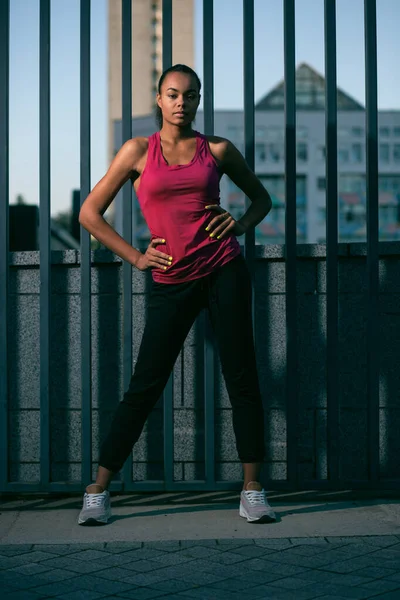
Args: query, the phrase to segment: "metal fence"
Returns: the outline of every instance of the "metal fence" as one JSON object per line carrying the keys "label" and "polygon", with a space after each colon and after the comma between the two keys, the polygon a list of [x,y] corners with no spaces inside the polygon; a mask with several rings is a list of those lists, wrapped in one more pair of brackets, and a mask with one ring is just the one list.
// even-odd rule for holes
{"label": "metal fence", "polygon": [[[34,484],[9,482],[8,435],[9,372],[12,367],[8,360],[9,287],[8,179],[9,33],[10,10],[9,1],[3,0],[0,4],[0,372],[0,491],[78,491],[92,479],[91,349],[91,263],[90,234],[81,228],[81,286],[82,482],[52,482],[50,475],[50,413],[49,376],[51,277],[50,225],[50,0],[40,0],[40,448],[41,480]],[[296,154],[295,23],[295,0],[284,0],[285,130],[286,216],[285,238],[287,361],[286,409],[287,419],[287,481],[278,483],[277,488],[341,488],[339,445],[340,412],[338,388],[338,254],[336,56],[336,0],[325,0],[326,129],[327,227],[327,321],[328,479],[309,482],[299,481],[297,463],[298,423],[298,350],[297,329]],[[378,201],[376,0],[365,0],[366,128],[367,178],[367,232],[368,306],[367,339],[369,480],[359,484],[379,488],[379,420],[378,323]],[[230,489],[239,482],[216,482],[214,435],[214,356],[208,333],[209,323],[205,321],[204,371],[205,407],[205,481],[174,482],[173,381],[171,377],[164,392],[164,481],[132,482],[132,456],[127,461],[123,470],[123,490],[213,490]],[[81,203],[90,192],[90,9],[90,0],[81,0],[81,89]],[[245,156],[250,167],[254,169],[254,0],[243,0],[244,114]],[[212,135],[214,126],[213,81],[213,0],[203,0],[204,132]],[[131,61],[132,11],[131,0],[122,0],[122,65],[123,141],[132,137]],[[128,386],[131,375],[132,355],[132,266],[125,262],[123,268],[124,342],[124,387]],[[163,0],[163,68],[170,66],[172,61],[172,0]],[[123,189],[123,237],[132,242],[132,187],[127,183]],[[245,240],[245,254],[251,267],[254,254],[254,232],[247,232]]]}

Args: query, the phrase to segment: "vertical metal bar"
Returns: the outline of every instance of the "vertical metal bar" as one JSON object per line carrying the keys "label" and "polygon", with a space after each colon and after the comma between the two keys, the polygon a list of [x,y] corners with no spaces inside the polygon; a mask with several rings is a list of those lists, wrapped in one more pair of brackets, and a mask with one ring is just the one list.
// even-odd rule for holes
{"label": "vertical metal bar", "polygon": [[[254,102],[254,4],[254,0],[243,0],[243,50],[244,54],[243,58],[244,76],[244,132],[245,158],[250,168],[254,170],[255,157],[254,138],[255,119]],[[252,272],[255,242],[255,232],[254,228],[245,233],[245,255]],[[246,197],[246,209],[249,205],[249,199]]]}
{"label": "vertical metal bar", "polygon": [[367,213],[367,260],[368,282],[367,335],[367,387],[368,409],[369,455],[369,471],[370,483],[378,483],[379,475],[379,357],[378,353],[379,329],[378,295],[379,291],[379,257],[378,253],[379,233],[378,190],[378,161],[377,138],[378,117],[377,110],[377,43],[376,0],[365,0],[364,8],[365,26],[365,58],[366,80],[366,191]]}
{"label": "vertical metal bar", "polygon": [[[173,398],[174,392],[173,383],[174,373],[172,372],[163,393],[164,425],[164,485],[167,490],[172,486],[174,478],[174,426],[173,419],[174,413]],[[163,0],[162,7],[162,37],[163,59],[163,71],[172,65],[172,0]]]}
{"label": "vertical metal bar", "polygon": [[214,37],[214,0],[203,0],[203,89],[204,123],[204,130],[205,134],[214,135],[214,45],[213,41]]}
{"label": "vertical metal bar", "polygon": [[[82,400],[81,438],[82,442],[82,467],[81,476],[86,485],[92,481],[92,416],[91,353],[92,349],[91,340],[91,240],[89,232],[81,227],[81,245],[80,249],[81,257],[81,360]],[[80,29],[80,152],[81,161],[80,178],[81,205],[90,192],[90,163],[91,159],[90,128],[90,0],[81,0]]]}
{"label": "vertical metal bar", "polygon": [[[210,485],[215,484],[215,410],[214,365],[215,358],[211,335],[211,327],[208,315],[205,314],[204,366],[205,412],[205,475],[206,483]],[[203,100],[204,110],[204,131],[206,135],[214,135],[214,56],[213,33],[214,26],[213,19],[213,0],[203,0],[203,62],[204,84]]]}
{"label": "vertical metal bar", "polygon": [[9,270],[9,50],[10,28],[10,7],[9,0],[4,0],[0,5],[0,366],[0,492],[6,491],[8,480],[8,397],[9,385],[8,374],[9,370],[8,361],[8,326],[9,320],[8,316]]}
{"label": "vertical metal bar", "polygon": [[40,167],[39,179],[40,204],[39,209],[40,219],[39,228],[40,250],[40,407],[40,478],[41,488],[47,488],[50,480],[50,408],[49,385],[50,345],[51,310],[51,259],[50,236],[50,0],[40,0],[40,105],[39,109],[40,127]]}
{"label": "vertical metal bar", "polygon": [[340,414],[338,390],[338,213],[337,152],[337,95],[336,66],[336,0],[325,0],[325,61],[326,83],[326,109],[325,116],[327,157],[326,162],[326,204],[327,208],[326,235],[327,244],[326,249],[327,293],[326,297],[327,307],[327,410],[328,470],[328,479],[337,486],[339,478],[339,466],[340,462],[339,447],[339,420]]}
{"label": "vertical metal bar", "polygon": [[[132,138],[132,0],[122,0],[122,143]],[[123,260],[123,296],[124,330],[123,364],[124,390],[129,387],[132,369],[132,266],[127,262]],[[122,189],[123,207],[123,239],[132,245],[132,185],[129,179]],[[124,466],[123,471],[124,484],[128,487],[132,480],[132,454],[130,454]]]}
{"label": "vertical metal bar", "polygon": [[297,374],[298,369],[297,356],[297,285],[296,262],[297,247],[296,232],[296,130],[295,61],[295,9],[294,0],[284,0],[284,63],[285,81],[285,194],[286,200],[285,223],[286,294],[286,332],[287,338],[286,393],[287,425],[287,479],[293,485],[297,485],[297,431],[298,415]]}
{"label": "vertical metal bar", "polygon": [[162,0],[162,42],[163,64],[163,70],[169,68],[172,64],[172,0]]}

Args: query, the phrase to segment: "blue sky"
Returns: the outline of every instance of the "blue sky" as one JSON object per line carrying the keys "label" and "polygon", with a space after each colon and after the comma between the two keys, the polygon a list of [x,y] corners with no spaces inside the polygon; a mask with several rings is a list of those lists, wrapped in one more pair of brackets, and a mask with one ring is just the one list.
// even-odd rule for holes
{"label": "blue sky", "polygon": [[[22,194],[29,204],[39,204],[39,0],[11,0],[10,94],[10,202],[14,202],[17,194]],[[51,211],[53,215],[70,207],[72,189],[79,187],[79,0],[51,0]],[[242,60],[242,0],[215,0],[214,18],[215,32],[215,108],[239,109],[243,107]],[[92,0],[92,72],[91,76],[92,96],[92,186],[102,177],[107,167],[107,0]],[[365,97],[364,72],[364,39],[363,0],[337,0],[337,52],[338,86],[364,104]],[[255,97],[256,101],[283,79],[283,0],[255,0]],[[400,70],[397,65],[400,49],[398,26],[400,22],[400,0],[377,0],[378,38],[378,105],[380,109],[400,109]],[[324,49],[323,0],[296,0],[296,63],[306,62],[324,75]],[[202,0],[195,0],[195,68],[202,77]]]}

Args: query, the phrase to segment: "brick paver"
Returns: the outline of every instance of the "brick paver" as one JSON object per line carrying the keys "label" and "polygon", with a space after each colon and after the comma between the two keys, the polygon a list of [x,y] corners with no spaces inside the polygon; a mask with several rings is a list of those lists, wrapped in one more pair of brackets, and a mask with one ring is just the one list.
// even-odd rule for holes
{"label": "brick paver", "polygon": [[247,600],[265,598],[269,600],[328,600],[355,599],[400,600],[400,537],[392,535],[384,536],[268,539],[194,540],[159,542],[118,542],[87,544],[70,544],[0,545],[0,578],[1,600],[38,600],[51,597],[66,600],[92,600],[112,598],[131,598],[135,600],[167,599],[235,600],[245,596]]}

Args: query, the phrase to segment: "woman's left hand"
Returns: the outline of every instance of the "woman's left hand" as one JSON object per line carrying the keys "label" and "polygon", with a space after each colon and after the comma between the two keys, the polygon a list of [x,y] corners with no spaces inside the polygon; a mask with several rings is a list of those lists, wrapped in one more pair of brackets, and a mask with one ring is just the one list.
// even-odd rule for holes
{"label": "woman's left hand", "polygon": [[209,210],[213,210],[219,213],[215,218],[213,218],[206,228],[206,231],[210,233],[211,238],[221,239],[230,233],[238,236],[242,235],[246,232],[246,228],[233,218],[231,214],[224,209],[219,205],[207,205],[205,208]]}

